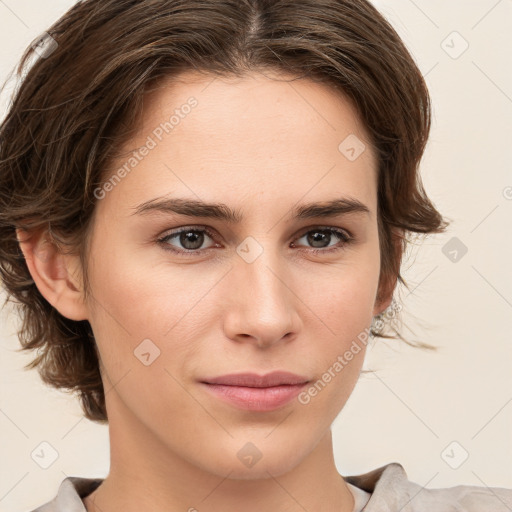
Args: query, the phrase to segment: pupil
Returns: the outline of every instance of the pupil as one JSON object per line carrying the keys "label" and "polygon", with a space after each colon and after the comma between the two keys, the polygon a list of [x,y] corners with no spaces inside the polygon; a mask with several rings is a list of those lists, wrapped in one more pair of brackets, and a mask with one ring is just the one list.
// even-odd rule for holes
{"label": "pupil", "polygon": [[[316,231],[309,237],[309,242],[315,247],[319,247],[316,245],[314,245],[318,242],[322,242],[322,238],[325,243],[326,234],[322,232]],[[324,246],[320,245],[320,247],[325,247],[325,244]]]}
{"label": "pupil", "polygon": [[[196,231],[189,231],[181,234],[181,238],[180,242],[182,243],[185,248],[192,250],[201,247],[203,240],[203,234]],[[190,243],[193,246],[189,246]]]}

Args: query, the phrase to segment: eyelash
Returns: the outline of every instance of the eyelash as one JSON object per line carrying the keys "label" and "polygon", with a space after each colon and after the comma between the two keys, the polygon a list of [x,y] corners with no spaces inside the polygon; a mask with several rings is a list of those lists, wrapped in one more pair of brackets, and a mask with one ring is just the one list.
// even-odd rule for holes
{"label": "eyelash", "polygon": [[[210,238],[215,239],[215,235],[206,226],[197,226],[195,227],[185,227],[167,234],[157,240],[164,250],[172,252],[176,254],[187,256],[194,256],[199,253],[213,248],[190,250],[184,250],[176,249],[167,242],[183,233],[190,232],[206,233]],[[342,250],[346,248],[346,246],[354,242],[355,238],[345,230],[338,229],[330,227],[315,227],[302,233],[298,238],[301,238],[309,233],[317,231],[324,232],[333,233],[342,240],[341,245],[336,246],[326,249],[309,249],[314,254],[328,254]]]}

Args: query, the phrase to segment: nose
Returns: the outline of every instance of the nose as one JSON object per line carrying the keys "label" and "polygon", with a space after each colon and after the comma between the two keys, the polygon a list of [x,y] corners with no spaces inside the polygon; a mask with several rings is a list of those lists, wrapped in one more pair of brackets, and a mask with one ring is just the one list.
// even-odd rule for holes
{"label": "nose", "polygon": [[234,259],[234,265],[228,276],[229,297],[226,303],[226,310],[224,326],[226,336],[235,341],[242,343],[251,343],[256,345],[260,348],[267,348],[276,344],[292,340],[297,334],[300,324],[300,319],[297,308],[301,301],[294,292],[294,285],[290,271],[276,252],[267,248],[253,261],[237,254]]}

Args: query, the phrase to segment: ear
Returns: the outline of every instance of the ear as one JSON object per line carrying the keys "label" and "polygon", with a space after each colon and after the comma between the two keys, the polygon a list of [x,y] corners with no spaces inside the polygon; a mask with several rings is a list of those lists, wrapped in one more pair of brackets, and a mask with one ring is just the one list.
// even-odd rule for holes
{"label": "ear", "polygon": [[17,238],[24,256],[29,271],[41,295],[63,316],[76,321],[88,319],[87,309],[83,300],[82,279],[76,275],[82,276],[79,256],[63,254],[56,243],[49,235],[46,229],[30,232],[20,229],[16,229]]}
{"label": "ear", "polygon": [[402,258],[402,251],[403,247],[402,243],[403,237],[403,230],[397,231],[393,228],[392,233],[392,241],[393,261],[391,274],[385,275],[381,275],[379,281],[379,287],[373,313],[373,317],[383,312],[391,304],[393,297],[393,293],[396,287]]}
{"label": "ear", "polygon": [[384,294],[380,299],[376,301],[373,312],[373,317],[378,315],[388,308],[392,301],[393,295],[393,291],[396,285],[396,278],[394,281],[390,281],[394,284],[390,285],[388,280],[387,286],[380,287],[381,290],[385,290]]}

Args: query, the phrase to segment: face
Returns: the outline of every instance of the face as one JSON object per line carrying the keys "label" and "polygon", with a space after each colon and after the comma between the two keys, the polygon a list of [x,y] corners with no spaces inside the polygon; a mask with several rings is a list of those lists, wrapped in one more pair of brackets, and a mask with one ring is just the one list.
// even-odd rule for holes
{"label": "face", "polygon": [[[136,432],[138,441],[159,449],[154,453],[171,455],[216,475],[247,479],[278,475],[298,465],[330,431],[330,425],[345,404],[359,376],[365,352],[363,343],[344,364],[339,360],[382,308],[376,305],[380,263],[377,217],[376,162],[364,129],[351,105],[339,94],[309,80],[284,81],[253,73],[241,79],[215,78],[188,73],[181,76],[182,81],[164,84],[149,94],[140,131],[125,146],[126,156],[115,161],[106,175],[107,183],[98,194],[89,254],[89,273],[92,295],[86,306],[101,357],[110,427],[123,439]],[[301,376],[309,384],[262,389],[204,384],[218,377],[248,372],[262,375],[281,370]],[[346,201],[345,213],[330,214],[304,205],[333,206],[335,201]],[[189,206],[186,201],[202,202],[218,208]],[[248,457],[262,457],[251,468]],[[133,150],[139,156],[129,161]]]}

